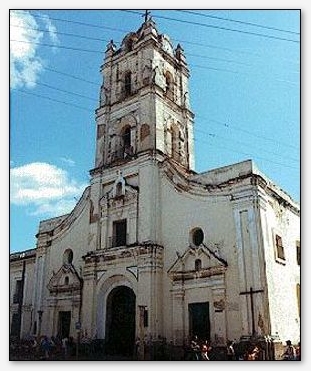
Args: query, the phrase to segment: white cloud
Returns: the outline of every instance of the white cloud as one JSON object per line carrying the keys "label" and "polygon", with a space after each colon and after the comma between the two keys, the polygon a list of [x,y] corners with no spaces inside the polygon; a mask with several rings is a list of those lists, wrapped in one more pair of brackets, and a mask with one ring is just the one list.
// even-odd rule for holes
{"label": "white cloud", "polygon": [[68,165],[71,166],[75,166],[75,161],[69,158],[62,157],[59,159]]}
{"label": "white cloud", "polygon": [[39,162],[35,162],[18,167],[12,168],[10,172],[10,187],[11,185],[10,195],[11,203],[16,205],[29,207],[30,214],[35,215],[40,215],[57,216],[71,211],[76,203],[76,199],[80,197],[85,189],[86,185],[78,182],[70,177],[66,171],[53,165]]}
{"label": "white cloud", "polygon": [[73,209],[76,204],[76,200],[60,200],[56,202],[43,202],[39,205],[32,211],[29,212],[30,215],[35,216],[47,215],[48,216],[60,216],[68,213]]}
{"label": "white cloud", "polygon": [[[38,50],[45,34],[40,30],[39,25],[34,17],[28,11],[16,10],[10,10],[10,84],[11,88],[17,88],[24,87],[31,88],[35,87],[38,79],[45,63],[46,63],[40,56]],[[43,18],[38,18],[43,20],[45,27],[48,31],[51,40],[54,45],[58,45],[59,43],[56,33],[56,29],[52,24],[48,16],[44,15]]]}
{"label": "white cloud", "polygon": [[[48,31],[51,42],[55,45],[59,45],[59,39],[58,39],[56,27],[53,25],[51,21],[47,15],[42,15],[42,19],[45,24],[47,31]],[[53,48],[53,51],[57,50],[55,49],[57,48]]]}

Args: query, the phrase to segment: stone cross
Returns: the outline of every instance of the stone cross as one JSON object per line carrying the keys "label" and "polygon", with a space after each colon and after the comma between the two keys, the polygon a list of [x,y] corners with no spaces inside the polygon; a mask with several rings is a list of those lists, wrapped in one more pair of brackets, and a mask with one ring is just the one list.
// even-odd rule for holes
{"label": "stone cross", "polygon": [[250,291],[245,291],[240,293],[240,295],[250,295],[251,306],[252,322],[252,335],[255,335],[255,327],[254,310],[253,295],[257,293],[259,293],[265,291],[261,289],[259,290],[253,290],[252,286],[251,288],[250,286]]}

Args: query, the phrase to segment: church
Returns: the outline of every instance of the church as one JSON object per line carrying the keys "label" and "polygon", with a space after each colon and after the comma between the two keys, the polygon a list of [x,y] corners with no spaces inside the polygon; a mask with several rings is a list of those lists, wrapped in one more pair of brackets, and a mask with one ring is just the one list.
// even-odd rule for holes
{"label": "church", "polygon": [[34,249],[10,255],[10,334],[23,338],[30,334],[79,338],[83,336],[104,341],[107,352],[130,353],[137,342],[153,346],[164,339],[175,349],[186,347],[194,335],[215,345],[225,345],[227,341],[255,335],[277,338],[281,342],[291,339],[293,343],[300,341],[300,206],[256,167],[253,161],[249,160],[199,173],[195,172],[194,114],[191,110],[188,82],[190,74],[185,54],[180,44],[174,47],[167,35],[159,33],[153,19],[144,20],[139,30],[126,34],[118,50],[112,41],[107,46],[101,72],[103,78],[98,107],[95,112],[96,140],[94,167],[90,171],[91,180],[73,210],[68,214],[41,221],[37,235],[37,244]]}

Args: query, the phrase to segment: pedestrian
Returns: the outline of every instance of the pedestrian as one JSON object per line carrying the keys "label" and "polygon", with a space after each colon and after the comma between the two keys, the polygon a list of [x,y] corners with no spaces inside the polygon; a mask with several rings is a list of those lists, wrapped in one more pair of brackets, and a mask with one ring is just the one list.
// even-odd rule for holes
{"label": "pedestrian", "polygon": [[296,353],[296,357],[295,360],[300,361],[301,361],[300,347],[300,343],[299,341],[295,349]]}
{"label": "pedestrian", "polygon": [[201,354],[200,346],[198,342],[198,337],[195,335],[192,340],[190,345],[191,349],[192,353],[193,351],[194,360],[200,360],[200,352]]}
{"label": "pedestrian", "polygon": [[259,355],[260,351],[259,347],[255,345],[255,346],[248,348],[250,349],[246,352],[245,359],[245,360],[250,361],[254,361],[259,360]]}
{"label": "pedestrian", "polygon": [[41,347],[44,353],[44,357],[45,359],[49,359],[50,355],[51,345],[50,341],[47,336],[44,336],[41,343]]}
{"label": "pedestrian", "polygon": [[68,339],[69,338],[66,337],[62,338],[62,350],[64,358],[67,358],[68,354]]}
{"label": "pedestrian", "polygon": [[237,359],[235,357],[235,351],[233,345],[234,344],[232,340],[231,342],[230,339],[227,343],[227,360],[230,361]]}
{"label": "pedestrian", "polygon": [[285,350],[282,356],[283,358],[283,360],[290,361],[295,360],[296,354],[295,349],[292,344],[291,341],[292,340],[287,340]]}
{"label": "pedestrian", "polygon": [[210,360],[209,355],[209,351],[210,353],[211,348],[207,342],[206,342],[202,344],[201,351],[201,360],[208,361]]}

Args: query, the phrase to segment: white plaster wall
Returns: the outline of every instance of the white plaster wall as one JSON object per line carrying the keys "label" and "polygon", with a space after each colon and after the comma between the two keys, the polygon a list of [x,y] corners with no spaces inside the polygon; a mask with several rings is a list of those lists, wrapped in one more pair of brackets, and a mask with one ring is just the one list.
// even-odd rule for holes
{"label": "white plaster wall", "polygon": [[[171,292],[172,286],[166,272],[177,259],[176,251],[181,255],[185,252],[190,243],[190,233],[192,229],[198,227],[202,229],[205,235],[204,242],[209,246],[216,244],[220,247],[219,252],[220,257],[227,260],[229,268],[226,273],[226,299],[229,307],[228,314],[230,320],[229,335],[233,336],[240,333],[240,322],[238,316],[239,304],[235,298],[239,296],[238,269],[236,258],[236,238],[235,225],[232,207],[227,196],[210,196],[206,195],[206,197],[191,195],[186,193],[178,193],[166,177],[162,177],[161,182],[161,208],[162,232],[162,238],[161,242],[165,250],[163,284],[163,300],[166,304],[164,307],[164,329],[171,329],[171,320],[172,316],[170,302]],[[192,297],[199,301],[202,301],[202,290],[198,287],[194,286],[191,291]],[[211,301],[210,305],[211,317],[211,330],[214,331],[213,324],[213,309],[211,295],[204,289],[207,301]],[[187,297],[185,302],[187,311],[187,304],[191,298]],[[167,333],[168,338],[173,334]]]}
{"label": "white plaster wall", "polygon": [[[267,209],[264,222],[265,228],[265,259],[269,300],[269,305],[271,321],[271,332],[273,335],[278,334],[280,338],[283,342],[289,339],[294,343],[300,342],[300,317],[298,312],[298,308],[296,290],[296,284],[300,282],[300,268],[297,264],[296,253],[296,240],[300,241],[300,218],[286,209],[283,213],[282,221],[276,216],[275,209],[267,202]],[[276,261],[275,254],[275,233],[279,234],[282,238],[286,260],[284,265]]]}
{"label": "white plaster wall", "polygon": [[[89,236],[89,205],[87,201],[81,213],[68,230],[65,231],[56,238],[43,257],[44,259],[44,264],[43,268],[44,272],[43,281],[39,283],[42,289],[42,297],[37,299],[37,308],[41,307],[43,311],[41,334],[49,334],[51,330],[51,322],[49,309],[48,309],[46,300],[50,295],[47,285],[54,274],[57,273],[63,264],[63,257],[64,253],[67,249],[71,249],[73,252],[73,264],[78,274],[82,277],[83,267],[83,261],[82,256],[86,254],[89,249],[90,239],[97,236]],[[71,323],[73,327],[76,320],[78,322],[77,313],[72,313],[73,317]]]}

